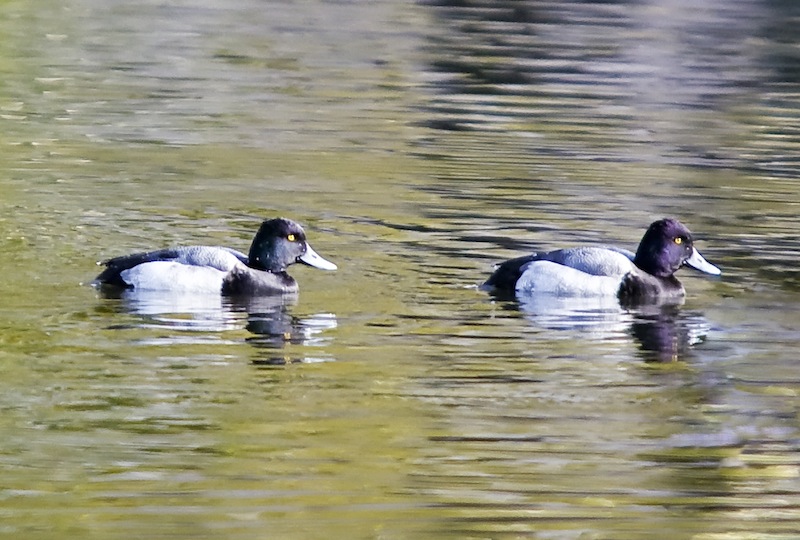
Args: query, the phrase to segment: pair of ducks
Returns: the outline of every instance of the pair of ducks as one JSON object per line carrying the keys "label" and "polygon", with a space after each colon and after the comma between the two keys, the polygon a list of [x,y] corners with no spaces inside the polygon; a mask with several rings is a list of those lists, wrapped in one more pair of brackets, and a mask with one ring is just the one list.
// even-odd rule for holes
{"label": "pair of ducks", "polygon": [[[678,298],[686,293],[674,274],[681,266],[686,265],[712,275],[722,274],[719,269],[705,260],[694,247],[692,233],[676,219],[662,219],[651,224],[643,236],[636,253],[613,247],[578,247],[518,257],[500,264],[482,288],[500,293],[533,294],[548,294],[560,296],[615,296],[625,303],[658,299]],[[325,270],[335,270],[337,266],[318,255],[311,247],[301,226],[287,218],[264,220],[255,236],[248,255],[226,247],[198,246],[170,248],[112,258],[103,263],[106,267],[95,279],[94,284],[145,290],[162,290],[230,295],[256,295],[293,293],[298,291],[297,282],[286,271],[290,264],[301,263]]]}

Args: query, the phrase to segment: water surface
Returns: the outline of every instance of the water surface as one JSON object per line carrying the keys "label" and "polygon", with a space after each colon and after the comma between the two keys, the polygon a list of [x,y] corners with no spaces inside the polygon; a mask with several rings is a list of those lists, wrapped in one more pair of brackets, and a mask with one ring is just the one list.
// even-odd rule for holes
{"label": "water surface", "polygon": [[[800,495],[797,254],[798,102],[797,8],[793,2],[498,2],[147,2],[136,4],[74,0],[65,3],[5,1],[0,9],[2,207],[0,398],[0,534],[16,538],[484,538],[788,538],[795,535]],[[688,294],[684,303],[627,309],[611,303],[522,303],[493,297],[477,289],[498,261],[528,251],[599,242],[634,249],[648,223],[666,215],[678,216],[697,234],[702,254],[724,271],[720,279],[680,271]],[[217,298],[138,294],[104,295],[87,285],[98,271],[95,261],[124,253],[178,244],[213,243],[246,250],[260,220],[279,214],[302,222],[316,251],[340,266],[336,273],[293,267],[302,290],[297,297],[236,301]]]}

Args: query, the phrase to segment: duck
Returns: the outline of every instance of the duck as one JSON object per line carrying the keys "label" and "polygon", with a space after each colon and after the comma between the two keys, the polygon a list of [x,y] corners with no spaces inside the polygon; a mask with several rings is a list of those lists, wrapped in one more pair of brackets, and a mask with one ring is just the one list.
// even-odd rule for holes
{"label": "duck", "polygon": [[305,232],[299,224],[287,218],[273,218],[262,222],[251,244],[248,255],[231,248],[216,246],[186,246],[167,248],[115,257],[98,263],[106,268],[91,282],[97,287],[112,287],[145,291],[165,291],[189,293],[210,293],[230,296],[284,294],[295,294],[299,288],[296,280],[287,273],[287,267],[297,262],[324,270],[336,270],[337,266],[319,255],[308,243]]}
{"label": "duck", "polygon": [[652,223],[645,232],[635,253],[620,247],[583,246],[527,255],[511,259],[500,264],[480,288],[502,295],[528,296],[545,294],[561,297],[602,297],[615,296],[623,303],[638,303],[653,300],[679,299],[685,297],[685,289],[674,274],[684,265],[710,275],[721,275],[721,270],[706,260],[694,246],[694,237],[686,226],[675,218],[665,218]]}

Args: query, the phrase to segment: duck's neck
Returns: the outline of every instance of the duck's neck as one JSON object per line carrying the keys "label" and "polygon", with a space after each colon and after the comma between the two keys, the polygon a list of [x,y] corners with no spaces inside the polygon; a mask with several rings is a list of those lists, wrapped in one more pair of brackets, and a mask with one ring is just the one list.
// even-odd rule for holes
{"label": "duck's neck", "polygon": [[664,279],[672,277],[678,268],[673,268],[660,262],[662,258],[659,253],[640,248],[637,252],[633,261],[634,265],[649,275]]}
{"label": "duck's neck", "polygon": [[280,264],[276,258],[255,253],[251,250],[248,256],[247,266],[253,269],[267,272],[275,274],[286,273],[286,265]]}

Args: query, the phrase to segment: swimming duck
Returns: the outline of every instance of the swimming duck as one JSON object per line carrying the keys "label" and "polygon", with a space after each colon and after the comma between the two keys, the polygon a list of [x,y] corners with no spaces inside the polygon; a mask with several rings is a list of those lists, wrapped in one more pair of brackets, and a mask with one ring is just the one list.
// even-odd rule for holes
{"label": "swimming duck", "polygon": [[190,246],[170,248],[121,256],[99,263],[106,266],[92,284],[143,290],[157,290],[234,295],[248,295],[293,293],[298,291],[298,284],[286,271],[288,266],[297,262],[325,270],[335,270],[337,266],[318,255],[307,242],[303,228],[295,222],[283,217],[264,221],[253,239],[248,256],[227,247],[207,246]]}
{"label": "swimming duck", "polygon": [[705,260],[695,248],[691,231],[676,219],[667,218],[652,223],[644,234],[636,253],[613,247],[577,247],[519,257],[501,263],[481,288],[501,293],[516,293],[516,295],[545,294],[560,296],[617,296],[622,302],[631,302],[682,297],[686,291],[674,275],[681,266],[686,265],[710,275],[721,275],[720,269]]}

